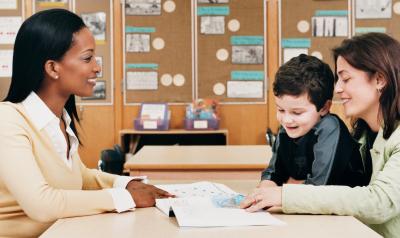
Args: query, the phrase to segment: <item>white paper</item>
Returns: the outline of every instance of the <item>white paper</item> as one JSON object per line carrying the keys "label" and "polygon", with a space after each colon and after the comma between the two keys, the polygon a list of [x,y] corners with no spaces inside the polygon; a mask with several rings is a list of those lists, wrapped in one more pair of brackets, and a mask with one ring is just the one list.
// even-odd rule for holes
{"label": "white paper", "polygon": [[146,120],[144,121],[143,122],[143,128],[146,129],[157,129],[157,121],[154,121]]}
{"label": "white paper", "polygon": [[264,89],[263,85],[263,81],[228,81],[227,84],[227,94],[228,98],[262,98]]}
{"label": "white paper", "polygon": [[346,37],[348,34],[348,17],[346,16],[320,16],[316,17],[312,17],[312,35],[315,37]]}
{"label": "white paper", "polygon": [[223,16],[202,16],[201,19],[200,32],[203,34],[224,34],[225,32],[225,17]]}
{"label": "white paper", "polygon": [[82,14],[82,19],[93,35],[94,36],[95,40],[101,41],[105,41],[106,39],[106,13],[104,12],[94,12],[96,13],[92,13]]}
{"label": "white paper", "polygon": [[301,55],[299,54],[304,54],[308,55],[308,49],[306,48],[284,48],[283,51],[283,63],[285,63],[287,62],[294,57]]}
{"label": "white paper", "polygon": [[324,17],[312,17],[312,36],[316,37],[320,37],[324,36]]}
{"label": "white paper", "polygon": [[17,33],[22,23],[22,18],[20,17],[0,17],[0,44],[14,44]]}
{"label": "white paper", "polygon": [[17,0],[0,0],[0,8],[1,10],[6,9],[17,9]]}
{"label": "white paper", "polygon": [[355,4],[356,12],[356,19],[385,19],[391,18],[392,4],[392,0],[356,0]]}
{"label": "white paper", "polygon": [[342,37],[346,37],[348,34],[348,18],[346,17],[336,17],[335,20],[335,36]]}
{"label": "white paper", "polygon": [[158,88],[158,76],[157,72],[127,72],[127,90],[157,90]]}
{"label": "white paper", "polygon": [[160,185],[156,185],[156,186],[173,194],[179,197],[189,197],[193,196],[198,197],[208,197],[216,195],[230,195],[237,194],[236,192],[225,185],[217,183],[207,182],[208,181],[199,182],[188,184],[174,184]]}
{"label": "white paper", "polygon": [[226,186],[222,184],[207,182],[197,182],[199,183],[187,184],[161,185],[156,186],[178,196],[177,198],[159,199],[156,200],[156,207],[166,214],[168,215],[172,208],[180,227],[205,227],[228,226],[271,225],[284,225],[285,223],[275,218],[267,212],[264,211],[252,213],[247,212],[243,209],[235,208],[223,208],[215,206],[212,202],[212,197],[224,195],[229,196],[237,195],[237,193]]}
{"label": "white paper", "polygon": [[13,50],[0,50],[0,77],[11,77],[12,75],[12,64],[13,54]]}
{"label": "white paper", "polygon": [[126,51],[129,52],[150,52],[150,35],[148,34],[126,34]]}
{"label": "white paper", "polygon": [[195,120],[194,122],[194,126],[192,126],[196,129],[207,129],[208,125],[208,121],[206,120]]}
{"label": "white paper", "polygon": [[[164,104],[142,104],[140,115],[142,119],[157,120],[164,120],[165,118],[166,105]],[[157,123],[156,126],[157,128]]]}

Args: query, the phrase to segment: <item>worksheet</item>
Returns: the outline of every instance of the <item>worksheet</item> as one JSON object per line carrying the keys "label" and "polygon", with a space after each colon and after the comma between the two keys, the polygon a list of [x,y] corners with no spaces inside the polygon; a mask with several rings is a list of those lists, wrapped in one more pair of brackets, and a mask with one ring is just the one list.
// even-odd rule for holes
{"label": "worksheet", "polygon": [[188,184],[155,185],[177,196],[176,198],[156,199],[156,207],[160,209],[165,214],[171,216],[175,216],[180,227],[208,227],[231,226],[244,226],[267,225],[275,226],[278,225],[285,225],[285,223],[274,217],[269,213],[263,210],[252,213],[247,212],[238,206],[241,201],[236,199],[245,197],[239,194],[225,185],[211,182],[200,182],[196,183]]}

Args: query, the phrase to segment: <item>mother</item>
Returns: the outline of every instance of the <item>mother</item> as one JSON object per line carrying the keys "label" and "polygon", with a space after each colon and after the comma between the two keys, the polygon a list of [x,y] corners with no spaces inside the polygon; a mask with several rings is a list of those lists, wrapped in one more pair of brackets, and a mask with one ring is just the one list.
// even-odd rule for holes
{"label": "mother", "polygon": [[354,136],[359,142],[365,168],[371,171],[372,175],[369,185],[364,187],[328,186],[294,185],[287,184],[282,187],[270,188],[258,188],[242,202],[241,207],[251,211],[255,211],[265,207],[282,206],[283,212],[290,213],[333,214],[354,216],[387,238],[400,237],[400,95],[400,45],[398,41],[382,33],[369,33],[344,40],[342,44],[333,50],[335,62],[337,81],[335,90],[341,98],[346,116],[356,119],[354,125]]}

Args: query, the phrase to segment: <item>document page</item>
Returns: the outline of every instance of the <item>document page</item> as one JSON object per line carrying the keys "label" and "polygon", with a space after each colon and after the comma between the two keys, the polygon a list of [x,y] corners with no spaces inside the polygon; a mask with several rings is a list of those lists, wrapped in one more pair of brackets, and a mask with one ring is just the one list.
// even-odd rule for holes
{"label": "document page", "polygon": [[285,223],[275,218],[266,211],[262,211],[251,213],[227,203],[222,203],[219,201],[227,200],[239,194],[222,184],[207,182],[198,182],[200,183],[184,184],[162,185],[155,185],[158,187],[176,195],[176,198],[160,199],[156,199],[156,207],[167,215],[174,214],[180,227],[206,227],[229,226],[271,225],[285,225]]}

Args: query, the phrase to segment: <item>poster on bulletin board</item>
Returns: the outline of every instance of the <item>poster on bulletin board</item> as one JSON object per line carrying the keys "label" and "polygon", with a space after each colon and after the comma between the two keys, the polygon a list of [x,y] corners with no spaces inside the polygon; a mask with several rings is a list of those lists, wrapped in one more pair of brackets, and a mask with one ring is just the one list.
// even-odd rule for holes
{"label": "poster on bulletin board", "polygon": [[16,36],[19,29],[22,23],[25,18],[25,13],[24,8],[25,4],[25,0],[1,0],[0,3],[0,100],[2,100],[6,97],[11,83],[12,69],[13,48]]}
{"label": "poster on bulletin board", "polygon": [[113,53],[114,46],[113,35],[113,0],[96,0],[96,4],[92,4],[92,1],[82,0],[74,0],[74,12],[80,16],[81,16],[85,24],[93,35],[96,45],[96,56],[91,60],[95,60],[100,70],[97,74],[96,84],[93,90],[93,95],[89,97],[77,97],[77,104],[82,105],[112,105],[113,103],[114,74],[113,63],[114,58]]}
{"label": "poster on bulletin board", "polygon": [[266,34],[267,30],[266,25],[266,1],[260,0],[233,1],[210,1],[198,0],[196,7],[196,70],[197,74],[196,95],[197,98],[210,98],[218,100],[221,104],[266,103],[267,68],[266,55]]}
{"label": "poster on bulletin board", "polygon": [[327,63],[334,69],[334,63],[330,51],[334,46],[338,45],[345,39],[351,37],[351,11],[349,7],[350,0],[331,0],[327,1],[305,0],[300,5],[296,3],[296,0],[279,0],[280,26],[280,65],[300,54],[308,54],[317,57]]}
{"label": "poster on bulletin board", "polygon": [[166,102],[174,104],[178,104],[191,102],[194,98],[194,89],[193,32],[192,25],[193,1],[181,0],[126,0],[124,6],[124,78],[124,105],[138,105],[143,102],[148,103],[153,103]]}

